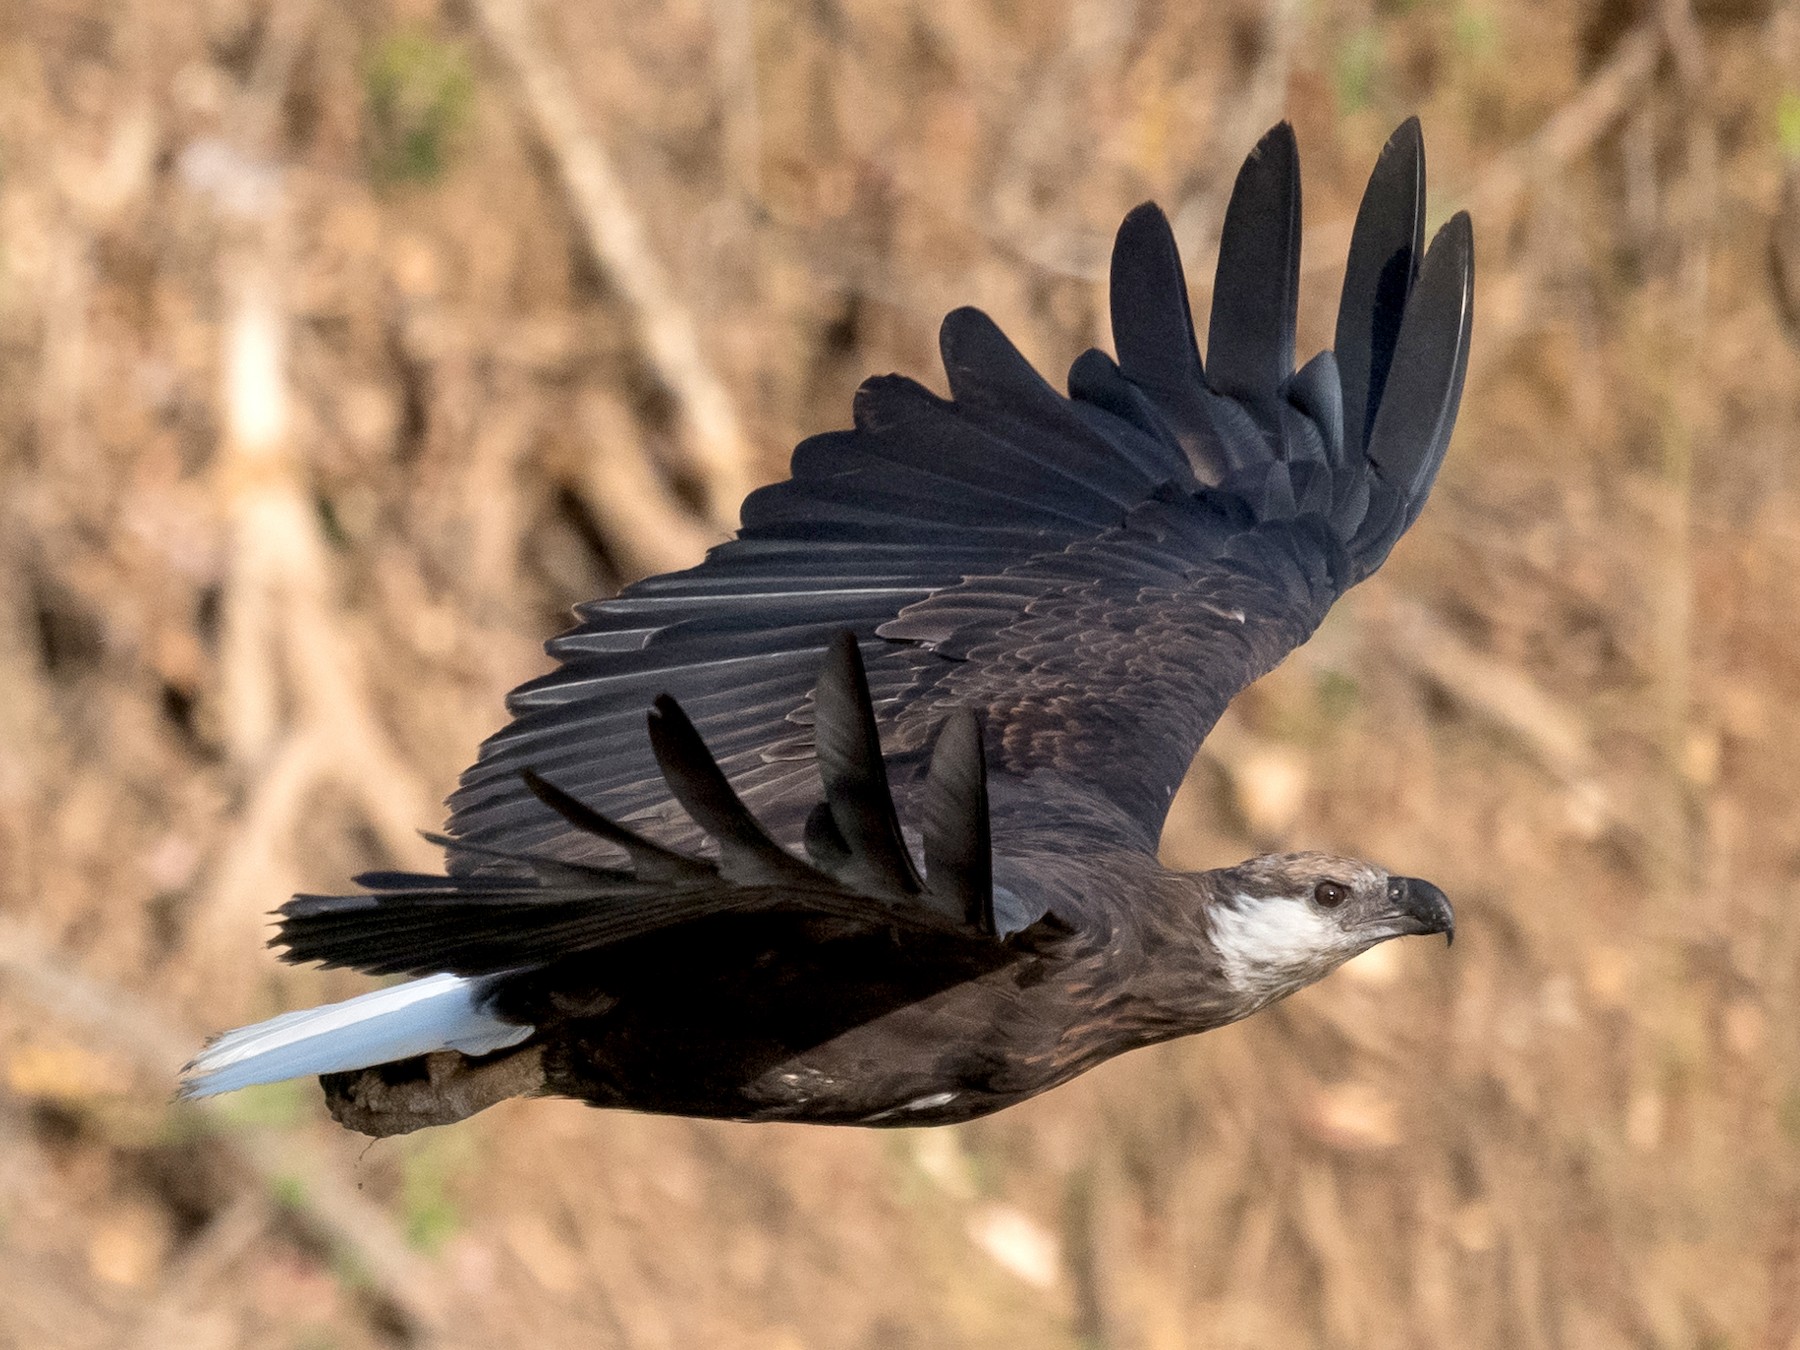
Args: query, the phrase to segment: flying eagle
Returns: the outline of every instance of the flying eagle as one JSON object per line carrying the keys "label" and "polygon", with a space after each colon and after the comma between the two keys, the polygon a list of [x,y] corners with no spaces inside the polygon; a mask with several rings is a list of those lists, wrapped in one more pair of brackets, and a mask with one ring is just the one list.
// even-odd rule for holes
{"label": "flying eagle", "polygon": [[950,313],[940,331],[948,400],[899,375],[869,379],[855,396],[853,429],[811,437],[794,452],[791,477],[746,499],[740,533],[690,570],[655,576],[577,610],[578,624],[547,645],[558,667],[510,695],[511,722],[487,741],[450,801],[445,876],[370,872],[351,896],[298,896],[279,910],[282,958],[410,979],[338,1004],[290,1013],[216,1038],[185,1071],[187,1096],[318,1074],[339,1122],[376,1136],[457,1120],[510,1095],[563,1095],[603,1106],[706,1117],[894,1126],[963,1122],[1031,1097],[1122,1051],[1242,1019],[1378,943],[1404,934],[1453,934],[1452,908],[1433,884],[1323,852],[1268,855],[1203,873],[1165,870],[1155,855],[1168,806],[1202,740],[1236,694],[1310,636],[1336,598],[1376,569],[1421,510],[1446,451],[1464,382],[1472,319],[1472,227],[1459,212],[1424,247],[1425,157],[1416,119],[1398,128],[1375,166],[1353,229],[1333,348],[1293,369],[1302,207],[1296,142],[1286,123],[1266,134],[1239,172],[1223,225],[1204,366],[1170,225],[1150,203],[1124,218],[1112,257],[1110,301],[1117,360],[1092,349],[1073,362],[1065,398],[974,308]]}

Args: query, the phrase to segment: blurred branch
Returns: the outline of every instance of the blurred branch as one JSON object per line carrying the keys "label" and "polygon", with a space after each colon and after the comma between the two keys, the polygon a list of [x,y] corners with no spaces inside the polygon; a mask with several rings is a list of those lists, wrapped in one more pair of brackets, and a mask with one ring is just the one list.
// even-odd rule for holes
{"label": "blurred branch", "polygon": [[646,237],[644,227],[608,154],[590,129],[575,89],[538,36],[531,7],[525,0],[475,0],[474,12],[487,37],[519,80],[528,113],[560,175],[594,261],[629,310],[651,366],[677,404],[691,440],[693,466],[703,481],[708,516],[722,529],[734,529],[741,500],[756,484],[754,447],[740,420],[732,397],[704,354],[689,308]]}
{"label": "blurred branch", "polygon": [[[1234,186],[1237,167],[1243,153],[1285,114],[1294,54],[1304,33],[1307,7],[1298,0],[1266,0],[1257,58],[1238,81],[1222,85],[1212,111],[1211,156],[1214,170],[1171,211],[1171,224],[1184,254],[1202,257],[1216,249],[1225,206]],[[1334,237],[1323,251],[1336,271],[1348,244],[1348,228],[1346,224],[1341,247]],[[1213,280],[1210,269],[1202,269],[1205,290],[1210,292]],[[1318,258],[1322,251],[1315,248],[1311,256]]]}
{"label": "blurred branch", "polygon": [[[1623,37],[1608,60],[1534,134],[1498,158],[1477,176],[1464,201],[1480,236],[1501,238],[1530,189],[1557,176],[1574,160],[1589,150],[1626,112],[1655,71],[1665,42],[1662,26],[1651,22]],[[1304,275],[1339,272],[1350,241],[1354,221],[1345,218],[1310,231],[1310,245],[1301,264]],[[1475,350],[1498,345],[1488,332],[1492,317],[1481,320],[1484,330]],[[1210,291],[1210,276],[1195,280],[1195,291]]]}
{"label": "blurred branch", "polygon": [[755,21],[753,0],[712,0],[715,60],[718,73],[727,155],[726,171],[735,188],[753,201],[761,199],[762,136],[759,98]]}
{"label": "blurred branch", "polygon": [[[1693,724],[1696,569],[1694,531],[1696,442],[1717,392],[1713,381],[1691,376],[1668,381],[1661,439],[1665,514],[1659,576],[1654,585],[1662,722],[1664,780],[1657,833],[1677,865],[1661,870],[1664,915],[1674,919],[1704,869],[1704,846],[1689,809],[1691,785],[1681,767]],[[1678,206],[1680,298],[1687,312],[1670,335],[1674,368],[1687,373],[1701,369],[1710,339],[1709,323],[1716,237],[1720,220],[1720,148],[1717,121],[1706,114],[1686,118],[1685,164]],[[1661,0],[1661,26],[1684,99],[1697,109],[1705,98],[1706,56],[1688,0]]]}
{"label": "blurred branch", "polygon": [[9,492],[0,504],[0,688],[6,692],[0,699],[0,845],[7,841],[8,828],[18,821],[11,808],[34,799],[41,762],[34,750],[59,739],[59,723],[43,663],[29,583],[27,541],[34,537],[17,494]]}
{"label": "blurred branch", "polygon": [[1624,36],[1604,65],[1529,138],[1484,170],[1467,198],[1467,206],[1482,231],[1501,232],[1530,188],[1559,174],[1568,164],[1590,149],[1625,111],[1654,73],[1665,42],[1662,26],[1651,22]]}
{"label": "blurred branch", "polygon": [[1616,830],[1648,857],[1664,863],[1674,860],[1677,841],[1660,835],[1631,813],[1602,781],[1602,763],[1581,717],[1521,672],[1507,668],[1448,629],[1422,605],[1392,599],[1382,606],[1375,621],[1389,630],[1380,643],[1382,651],[1396,657],[1465,712],[1507,734],[1540,767],[1567,789],[1570,823],[1583,837],[1596,838],[1606,829]]}
{"label": "blurred branch", "polygon": [[[1645,23],[1621,39],[1608,60],[1531,136],[1491,164],[1477,178],[1464,203],[1475,222],[1478,238],[1505,239],[1530,193],[1541,184],[1553,181],[1611,130],[1628,113],[1655,73],[1665,45],[1664,27],[1654,21]],[[1541,318],[1543,307],[1528,301],[1543,285],[1541,251],[1527,248],[1477,285],[1493,294],[1510,287],[1514,301],[1490,306],[1478,321],[1478,335],[1472,351],[1472,380],[1507,352],[1518,337]],[[1349,222],[1343,226],[1342,246],[1323,256],[1340,257],[1349,244]]]}
{"label": "blurred branch", "polygon": [[318,27],[319,0],[287,0],[269,8],[258,46],[258,54],[234,110],[231,135],[242,153],[263,157],[274,155],[281,140],[284,103],[302,58]]}
{"label": "blurred branch", "polygon": [[1090,83],[1110,84],[1128,48],[1137,19],[1135,0],[1074,0],[1066,21],[1064,39],[1053,58],[1030,76],[1032,87],[1018,102],[996,161],[989,189],[989,210],[975,214],[970,224],[1004,251],[1060,276],[1104,275],[1107,260],[1105,242],[1059,226],[1067,211],[1061,202],[1039,205],[1043,180],[1062,177],[1060,164],[1070,138],[1078,134],[1077,102]]}
{"label": "blurred branch", "polygon": [[128,1350],[156,1350],[172,1343],[178,1337],[184,1313],[192,1306],[203,1303],[209,1290],[226,1277],[234,1264],[269,1233],[274,1213],[264,1194],[243,1193],[217,1212],[183,1250],[163,1288],[136,1319],[135,1334],[127,1341]]}
{"label": "blurred branch", "polygon": [[[1692,11],[1690,0],[1661,0],[1658,17],[1663,38],[1671,55],[1680,82],[1689,92],[1699,92],[1707,75],[1704,42]],[[1697,117],[1696,122],[1709,120]]]}
{"label": "blurred branch", "polygon": [[[339,1176],[330,1154],[294,1133],[274,1134],[232,1127],[212,1101],[187,1107],[213,1122],[215,1144],[256,1181],[263,1197],[281,1194],[299,1228],[329,1249],[350,1256],[378,1298],[388,1303],[417,1337],[426,1338],[443,1325],[435,1280],[409,1249],[388,1215]],[[171,1086],[198,1038],[177,1030],[155,1009],[127,991],[81,973],[67,953],[57,951],[24,923],[0,918],[0,982],[59,1024],[61,1029],[127,1061],[145,1080]],[[239,1229],[235,1222],[219,1231],[225,1236]]]}
{"label": "blurred branch", "polygon": [[243,253],[237,304],[225,332],[226,485],[230,491],[231,552],[223,599],[221,654],[222,711],[233,759],[258,778],[205,910],[196,919],[196,938],[235,943],[244,897],[268,880],[266,871],[303,816],[309,791],[321,779],[330,778],[352,797],[393,858],[423,866],[434,856],[415,831],[438,814],[433,799],[375,715],[361,658],[345,633],[336,606],[319,520],[299,484],[289,445],[285,309],[279,296],[279,233],[272,222]]}
{"label": "blurred branch", "polygon": [[1467,710],[1504,729],[1531,752],[1533,758],[1557,778],[1572,785],[1590,781],[1596,768],[1595,756],[1580,718],[1543,691],[1521,672],[1508,669],[1449,630],[1422,606],[1396,601],[1388,606],[1387,623],[1394,631],[1391,639],[1384,640],[1382,649],[1402,653],[1409,664]]}
{"label": "blurred branch", "polygon": [[580,407],[581,426],[591,446],[583,462],[579,492],[613,551],[622,573],[631,578],[695,566],[710,546],[720,541],[718,535],[701,524],[676,496],[647,455],[635,419],[616,401],[599,393],[584,397]]}
{"label": "blurred branch", "polygon": [[468,577],[481,592],[484,610],[505,610],[518,594],[520,543],[530,528],[524,518],[518,486],[520,465],[532,447],[540,429],[540,414],[533,402],[496,376],[485,391],[479,428],[471,430],[472,451],[459,488],[470,532]]}
{"label": "blurred branch", "polygon": [[[959,214],[959,225],[983,237],[1002,254],[1050,275],[1102,287],[1107,283],[1112,235],[1068,226],[1066,203],[1045,210],[1034,206],[1032,173],[1092,129],[1074,115],[1074,97],[1089,84],[1116,85],[1138,24],[1136,3],[1077,0],[1067,19],[1068,37],[1021,106],[1001,152],[986,211]],[[1232,83],[1210,117],[1213,145],[1230,166],[1210,175],[1171,210],[1173,227],[1184,256],[1202,255],[1215,247],[1223,205],[1232,187],[1237,157],[1284,113],[1295,51],[1305,32],[1305,6],[1296,0],[1268,0],[1257,61]],[[1338,232],[1327,230],[1332,246],[1308,254],[1318,270],[1337,270],[1350,233],[1347,222]],[[1209,291],[1212,278],[1189,278],[1195,290]]]}
{"label": "blurred branch", "polygon": [[289,275],[288,202],[279,167],[268,160],[277,111],[293,80],[316,17],[310,4],[288,13],[258,62],[237,108],[235,147],[214,157],[204,181],[226,229],[223,264],[230,299],[222,330],[220,403],[225,421],[219,472],[227,504],[230,544],[221,602],[220,689],[225,738],[236,767],[258,777],[207,903],[193,921],[197,939],[236,947],[246,898],[267,882],[304,812],[310,789],[325,776],[342,784],[395,860],[422,865],[432,856],[414,832],[436,814],[435,803],[374,713],[362,659],[347,636],[336,604],[320,519],[301,479],[295,456],[289,352],[291,319],[283,280]]}

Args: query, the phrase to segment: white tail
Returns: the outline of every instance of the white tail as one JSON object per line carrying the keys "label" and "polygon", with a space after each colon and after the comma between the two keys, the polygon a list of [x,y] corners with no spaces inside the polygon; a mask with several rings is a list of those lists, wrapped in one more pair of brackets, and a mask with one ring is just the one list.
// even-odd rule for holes
{"label": "white tail", "polygon": [[287,1013],[225,1034],[211,1041],[184,1070],[180,1096],[193,1099],[286,1079],[368,1067],[447,1048],[481,1055],[512,1046],[532,1035],[535,1027],[505,1022],[486,1010],[479,985],[460,976],[438,974],[320,1007]]}

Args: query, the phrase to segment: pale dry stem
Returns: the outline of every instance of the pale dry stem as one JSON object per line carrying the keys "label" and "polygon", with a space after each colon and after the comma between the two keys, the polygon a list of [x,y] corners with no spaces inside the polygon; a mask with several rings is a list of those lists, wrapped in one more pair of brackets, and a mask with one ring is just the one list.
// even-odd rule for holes
{"label": "pale dry stem", "polygon": [[646,358],[678,406],[690,439],[691,466],[702,479],[708,517],[721,529],[733,528],[741,499],[756,485],[754,444],[742,424],[731,393],[706,356],[688,304],[652,245],[621,177],[597,135],[566,72],[546,48],[526,0],[477,0],[473,10],[485,35],[518,80],[525,107],[560,176],[594,262],[621,298],[640,334]]}

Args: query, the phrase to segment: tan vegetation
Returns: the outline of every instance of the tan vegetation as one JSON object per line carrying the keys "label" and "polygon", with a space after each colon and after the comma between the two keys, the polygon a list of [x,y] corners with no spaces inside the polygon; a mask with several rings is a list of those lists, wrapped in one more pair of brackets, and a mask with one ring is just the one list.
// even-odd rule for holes
{"label": "tan vegetation", "polygon": [[[0,1346],[1254,1347],[1788,1347],[1800,1344],[1800,359],[1800,9],[1763,0],[1314,0],[471,1],[7,0],[0,27]],[[455,1129],[369,1146],[328,1124],[312,1084],[249,1093],[204,1110],[169,1105],[174,1068],[203,1034],[367,984],[280,966],[260,947],[272,905],[378,863],[430,864],[438,802],[574,602],[697,556],[800,435],[844,423],[859,378],[895,368],[935,381],[934,324],[955,303],[980,303],[1052,374],[1105,333],[1103,263],[1116,220],[1145,196],[1171,210],[1204,304],[1219,213],[1237,161],[1269,122],[1295,120],[1307,170],[1306,352],[1326,339],[1355,196],[1386,132],[1415,109],[1426,125],[1436,218],[1469,205],[1480,246],[1476,350],[1461,426],[1433,504],[1386,569],[1232,714],[1192,775],[1164,845],[1172,862],[1214,864],[1274,844],[1358,851],[1441,883],[1460,907],[1458,945],[1393,944],[1251,1024],[1128,1057],[1025,1107],[955,1131],[882,1133],[705,1125],[512,1102]]]}

